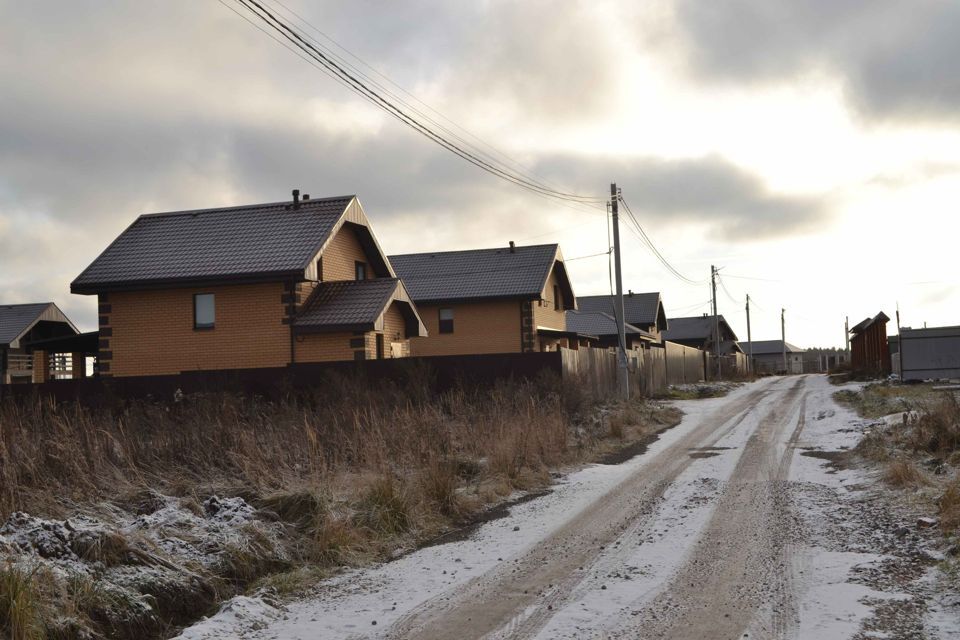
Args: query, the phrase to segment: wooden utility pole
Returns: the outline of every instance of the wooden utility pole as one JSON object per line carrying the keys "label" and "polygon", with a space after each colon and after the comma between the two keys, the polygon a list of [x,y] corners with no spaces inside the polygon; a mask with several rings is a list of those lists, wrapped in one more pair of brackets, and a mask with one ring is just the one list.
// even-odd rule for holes
{"label": "wooden utility pole", "polygon": [[612,224],[614,248],[615,278],[616,291],[614,303],[618,335],[618,382],[620,397],[625,400],[629,398],[629,375],[626,351],[625,328],[621,266],[621,253],[619,233],[618,208],[619,192],[615,183],[611,183],[610,187]]}
{"label": "wooden utility pole", "polygon": [[719,380],[722,376],[720,356],[720,341],[719,320],[717,304],[717,299],[716,280],[717,270],[715,266],[711,265],[711,278],[712,300],[712,307],[715,327],[714,328],[715,339],[714,341],[715,355],[717,366],[717,379]]}
{"label": "wooden utility pole", "polygon": [[749,351],[748,373],[753,373],[753,347],[751,330],[750,309],[750,297],[748,293],[746,296],[746,313],[748,337]]}
{"label": "wooden utility pole", "polygon": [[783,365],[785,374],[789,372],[787,365],[786,345],[785,336],[785,309],[782,307],[781,314],[782,345],[782,353]]}

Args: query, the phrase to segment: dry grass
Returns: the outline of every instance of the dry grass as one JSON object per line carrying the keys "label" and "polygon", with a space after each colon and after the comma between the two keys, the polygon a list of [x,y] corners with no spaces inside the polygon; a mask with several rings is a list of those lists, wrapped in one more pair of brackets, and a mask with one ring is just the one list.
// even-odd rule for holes
{"label": "dry grass", "polygon": [[[515,490],[547,485],[551,468],[580,461],[611,437],[628,442],[647,423],[658,425],[658,411],[640,403],[616,406],[606,422],[587,419],[597,405],[578,388],[565,386],[554,378],[432,395],[414,377],[371,394],[362,380],[334,376],[318,383],[317,391],[272,401],[223,393],[194,395],[178,402],[124,402],[93,408],[41,399],[0,404],[0,520],[18,509],[45,516],[68,516],[75,505],[107,500],[135,513],[152,513],[161,494],[182,496],[202,513],[201,501],[212,493],[241,496],[255,506],[261,520],[283,523],[286,561],[279,561],[275,544],[252,523],[243,533],[246,542],[225,548],[200,600],[211,603],[254,584],[273,587],[282,594],[300,592],[335,567],[381,559],[430,538]],[[57,637],[45,624],[51,613],[37,602],[48,601],[111,638],[153,637],[162,630],[122,623],[124,603],[112,601],[113,594],[95,582],[72,584],[38,599],[36,578],[9,571],[0,574],[0,629],[15,638]],[[111,567],[130,561],[130,542],[116,535],[86,539],[74,551],[82,557]],[[191,615],[173,592],[160,608],[169,618]]]}
{"label": "dry grass", "polygon": [[915,487],[928,484],[928,481],[924,473],[919,469],[915,463],[909,460],[895,460],[887,465],[884,475],[884,480],[892,486],[903,487]]}

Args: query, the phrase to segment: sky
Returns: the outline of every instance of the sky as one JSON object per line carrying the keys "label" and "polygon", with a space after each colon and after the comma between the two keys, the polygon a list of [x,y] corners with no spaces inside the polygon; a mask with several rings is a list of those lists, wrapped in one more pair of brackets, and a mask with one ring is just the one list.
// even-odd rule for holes
{"label": "sky", "polygon": [[[262,0],[278,12],[293,10],[313,26],[312,36],[331,39],[490,147],[564,191],[603,197],[615,181],[649,238],[687,282],[673,276],[622,223],[624,290],[660,292],[670,318],[708,312],[710,266],[720,268],[719,309],[743,341],[747,336],[744,296],[750,294],[754,339],[779,339],[781,308],[785,309],[787,341],[803,347],[843,345],[845,316],[852,325],[882,310],[907,326],[960,325],[960,215],[960,4],[951,0],[674,0],[313,2]],[[399,253],[560,242],[576,295],[610,292],[609,269],[604,253],[609,245],[606,213],[539,197],[480,171],[378,110],[241,19],[235,0],[94,1],[0,0],[0,304],[54,300],[82,329],[96,329],[95,299],[69,294],[69,283],[140,213],[281,201],[295,188],[316,197],[357,193],[386,252]]]}

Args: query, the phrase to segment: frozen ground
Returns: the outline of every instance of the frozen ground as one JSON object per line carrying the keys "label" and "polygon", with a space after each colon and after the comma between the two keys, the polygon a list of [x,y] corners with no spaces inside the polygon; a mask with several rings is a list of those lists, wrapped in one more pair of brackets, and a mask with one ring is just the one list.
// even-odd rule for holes
{"label": "frozen ground", "polygon": [[938,591],[936,538],[893,509],[864,472],[837,467],[834,453],[853,446],[867,424],[831,400],[832,388],[822,376],[766,379],[734,390],[724,398],[677,402],[687,416],[642,455],[618,466],[590,466],[562,479],[549,495],[514,507],[509,517],[485,524],[468,540],[427,548],[387,564],[344,573],[322,585],[311,598],[280,608],[255,598],[234,599],[220,613],[184,631],[182,639],[232,638],[289,639],[325,638],[651,638],[960,638],[960,605]]}

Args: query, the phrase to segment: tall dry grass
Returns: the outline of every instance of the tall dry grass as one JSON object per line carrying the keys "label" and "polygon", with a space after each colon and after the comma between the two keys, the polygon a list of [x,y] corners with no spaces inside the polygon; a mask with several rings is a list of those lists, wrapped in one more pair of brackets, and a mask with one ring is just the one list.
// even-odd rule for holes
{"label": "tall dry grass", "polygon": [[95,409],[72,403],[60,404],[45,398],[0,404],[0,518],[15,510],[54,511],[61,501],[104,497],[147,485],[170,491],[211,481],[266,494],[301,484],[321,486],[334,475],[348,473],[390,476],[404,484],[422,470],[422,483],[445,512],[458,509],[440,471],[454,469],[463,461],[484,461],[484,471],[518,479],[576,455],[571,442],[569,398],[576,390],[563,389],[559,380],[544,379],[479,390],[458,389],[441,395],[410,393],[399,384],[370,391],[365,381],[332,375],[319,383],[315,392],[292,394],[276,401],[224,393],[190,396],[178,402],[121,402]]}

